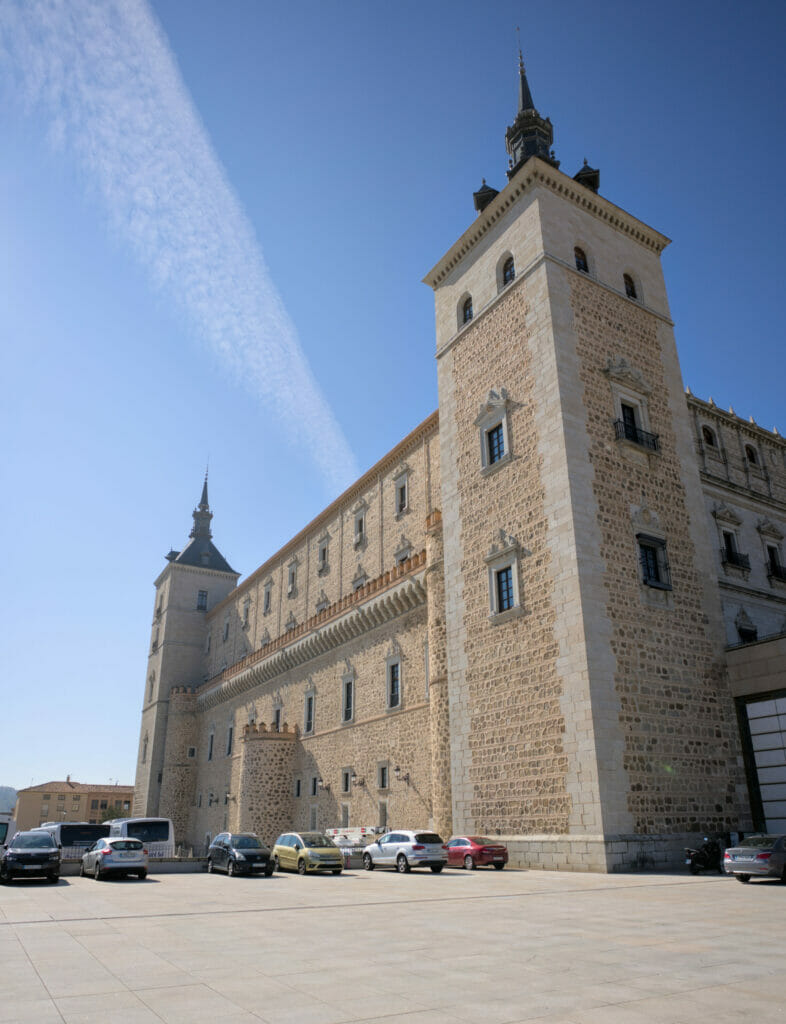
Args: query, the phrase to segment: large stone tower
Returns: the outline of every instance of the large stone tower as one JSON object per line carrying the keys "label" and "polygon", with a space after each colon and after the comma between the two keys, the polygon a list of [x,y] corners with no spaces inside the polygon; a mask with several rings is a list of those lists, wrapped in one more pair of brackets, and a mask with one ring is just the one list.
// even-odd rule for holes
{"label": "large stone tower", "polygon": [[[155,601],[143,705],[134,799],[134,810],[137,815],[158,815],[167,742],[170,694],[173,687],[191,687],[201,679],[206,640],[205,614],[235,588],[239,574],[232,569],[212,542],[211,519],[206,475],[199,504],[193,513],[193,525],[188,543],[182,552],[170,551],[167,557],[168,564],[155,581]],[[184,759],[195,757],[195,747],[186,747],[183,752]],[[183,745],[169,743],[170,750]]]}
{"label": "large stone tower", "polygon": [[506,136],[510,180],[500,193],[485,185],[474,195],[478,218],[427,275],[436,303],[453,831],[504,835],[519,862],[602,870],[665,861],[688,832],[737,828],[745,819],[745,791],[733,708],[724,667],[724,638],[688,418],[660,259],[668,239],[599,195],[599,173],[585,165],[573,179],[561,172],[551,150],[552,126],[536,112],[522,62],[519,74],[519,111]]}

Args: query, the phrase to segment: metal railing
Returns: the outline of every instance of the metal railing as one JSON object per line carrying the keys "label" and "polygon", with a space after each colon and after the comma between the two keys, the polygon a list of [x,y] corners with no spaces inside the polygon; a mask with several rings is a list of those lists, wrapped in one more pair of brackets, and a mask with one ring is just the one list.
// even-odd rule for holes
{"label": "metal railing", "polygon": [[786,566],[778,564],[773,564],[771,561],[766,563],[767,574],[769,579],[775,579],[786,583]]}
{"label": "metal railing", "polygon": [[626,440],[652,451],[659,451],[659,435],[650,433],[619,419],[614,422],[615,434],[616,440]]}
{"label": "metal railing", "polygon": [[723,565],[729,565],[746,570],[750,570],[750,560],[748,555],[735,551],[731,551],[724,547],[720,549],[720,555]]}

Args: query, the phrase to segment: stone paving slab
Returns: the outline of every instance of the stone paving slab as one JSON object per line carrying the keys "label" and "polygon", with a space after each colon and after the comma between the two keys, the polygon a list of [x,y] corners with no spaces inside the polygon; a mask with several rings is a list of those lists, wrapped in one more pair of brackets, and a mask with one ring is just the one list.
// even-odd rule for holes
{"label": "stone paving slab", "polygon": [[585,875],[518,871],[397,874],[379,871],[319,877],[278,874],[270,879],[183,874],[137,880],[62,879],[56,887],[32,879],[0,888],[1,1022],[165,1024],[219,1020],[224,1024],[515,1024],[697,1024],[786,1023],[785,885],[767,882],[741,886],[729,877],[676,875]]}

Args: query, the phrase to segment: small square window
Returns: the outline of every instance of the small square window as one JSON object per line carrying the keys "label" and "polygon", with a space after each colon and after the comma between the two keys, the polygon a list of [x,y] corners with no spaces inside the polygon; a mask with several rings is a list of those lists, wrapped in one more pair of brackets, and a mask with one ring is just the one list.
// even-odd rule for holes
{"label": "small square window", "polygon": [[187,754],[188,758],[195,758],[196,756],[196,748],[192,746],[188,748]]}

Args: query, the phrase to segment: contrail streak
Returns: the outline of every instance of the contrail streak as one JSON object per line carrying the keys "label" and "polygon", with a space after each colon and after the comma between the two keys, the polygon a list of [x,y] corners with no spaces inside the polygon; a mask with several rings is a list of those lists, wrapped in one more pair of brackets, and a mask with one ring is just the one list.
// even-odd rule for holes
{"label": "contrail streak", "polygon": [[227,178],[183,82],[164,33],[144,0],[0,0],[0,59],[29,108],[42,108],[50,118],[52,142],[72,152],[104,200],[111,226],[128,243],[158,289],[171,298],[201,336],[206,339],[230,370],[284,422],[298,447],[310,452],[328,488],[335,493],[358,476],[354,456],[304,357],[293,324],[272,281],[253,230]]}

